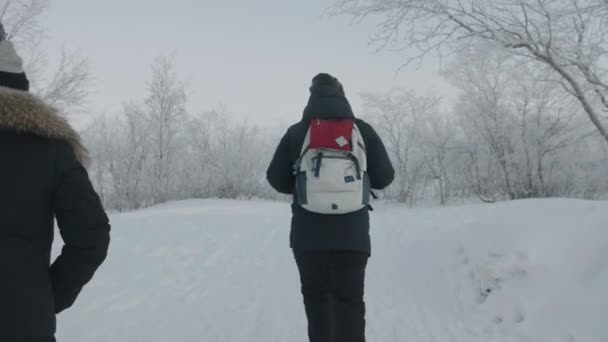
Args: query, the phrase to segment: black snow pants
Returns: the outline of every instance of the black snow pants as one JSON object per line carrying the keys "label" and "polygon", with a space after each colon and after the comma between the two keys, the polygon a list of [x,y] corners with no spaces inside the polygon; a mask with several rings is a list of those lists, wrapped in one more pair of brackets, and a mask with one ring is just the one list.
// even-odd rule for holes
{"label": "black snow pants", "polygon": [[351,252],[302,252],[294,251],[296,261],[299,269],[306,313],[308,320],[308,334],[311,342],[365,342],[365,313],[364,292],[365,272],[369,256],[367,253]]}

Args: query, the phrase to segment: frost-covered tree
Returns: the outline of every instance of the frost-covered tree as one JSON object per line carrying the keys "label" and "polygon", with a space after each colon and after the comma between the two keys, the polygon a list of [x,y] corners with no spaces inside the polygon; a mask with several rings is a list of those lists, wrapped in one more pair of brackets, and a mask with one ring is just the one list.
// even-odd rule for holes
{"label": "frost-covered tree", "polygon": [[143,106],[136,111],[143,113],[150,135],[149,140],[150,144],[151,160],[150,170],[152,174],[152,180],[149,186],[155,203],[168,201],[172,179],[171,175],[176,169],[176,157],[180,150],[178,143],[179,135],[186,117],[186,103],[187,99],[184,85],[179,79],[175,71],[175,61],[169,57],[158,57],[152,68],[152,77],[148,84],[148,94]]}
{"label": "frost-covered tree", "polygon": [[451,196],[453,183],[457,178],[454,174],[453,166],[454,160],[459,155],[455,154],[456,134],[456,127],[453,121],[437,111],[432,111],[424,119],[424,124],[422,128],[422,135],[421,144],[427,171],[427,179],[431,179],[436,194],[441,205],[446,205]]}
{"label": "frost-covered tree", "polygon": [[608,143],[608,132],[606,114],[608,108],[608,13],[605,0],[514,0],[492,1],[464,0],[404,0],[396,1],[374,0],[338,0],[333,8],[334,14],[349,14],[359,18],[374,16],[382,18],[373,41],[382,47],[386,46],[417,49],[418,54],[407,62],[421,59],[431,53],[435,53],[442,57],[459,51],[480,40],[493,43],[497,47],[538,66],[546,66],[551,71],[550,78],[560,83],[564,89],[576,99],[603,139]]}
{"label": "frost-covered tree", "polygon": [[192,156],[191,160],[195,162],[194,168],[199,170],[197,184],[200,192],[223,198],[254,197],[266,197],[272,193],[266,184],[265,175],[266,168],[272,154],[272,141],[266,137],[270,136],[260,128],[247,122],[241,123],[234,123],[224,105],[218,108],[193,117],[188,125],[187,133],[192,149]]}
{"label": "frost-covered tree", "polygon": [[98,173],[96,187],[113,190],[106,197],[114,209],[131,209],[167,201],[177,196],[175,189],[179,179],[177,175],[183,150],[181,138],[184,123],[187,119],[185,110],[186,100],[185,89],[174,70],[174,61],[167,57],[159,57],[152,66],[152,76],[147,85],[147,96],[141,104],[135,101],[124,103],[121,115],[110,119],[105,117],[99,119],[85,132],[93,157],[92,173]]}
{"label": "frost-covered tree", "polygon": [[396,181],[389,191],[389,195],[399,201],[411,205],[416,202],[426,186],[424,173],[427,161],[426,161],[422,144],[422,137],[425,120],[437,111],[438,100],[434,98],[420,97],[410,92],[401,90],[395,90],[387,94],[368,94],[363,96],[366,112],[385,141],[396,171]]}
{"label": "frost-covered tree", "polygon": [[109,208],[121,210],[135,209],[154,203],[149,193],[149,185],[148,173],[151,156],[150,148],[151,144],[151,131],[143,113],[139,112],[139,107],[132,104],[124,104],[122,116],[116,117],[100,117],[82,133],[90,149],[92,162],[90,170],[94,184],[102,196],[104,203]]}
{"label": "frost-covered tree", "polygon": [[[568,97],[563,88],[556,83],[547,81],[543,70],[535,69],[505,53],[480,46],[461,51],[447,74],[448,78],[462,91],[455,110],[463,136],[462,150],[469,161],[469,177],[478,196],[489,201],[506,195],[509,199],[557,195],[555,187],[551,187],[554,174],[547,165],[559,151],[568,148],[582,132],[575,130],[581,125],[576,120],[580,108],[572,98]],[[473,56],[480,57],[475,64],[466,63]]]}

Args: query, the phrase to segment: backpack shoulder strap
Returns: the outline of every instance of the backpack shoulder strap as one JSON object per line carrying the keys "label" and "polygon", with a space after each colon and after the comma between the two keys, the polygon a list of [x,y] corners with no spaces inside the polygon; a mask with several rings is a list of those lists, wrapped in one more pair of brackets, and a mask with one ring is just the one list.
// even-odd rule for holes
{"label": "backpack shoulder strap", "polygon": [[358,148],[362,149],[363,151],[367,152],[367,151],[364,139],[362,134],[356,122],[355,123],[353,130],[353,134],[352,138],[353,144],[358,146],[353,146],[353,149]]}
{"label": "backpack shoulder strap", "polygon": [[296,161],[293,168],[294,168],[294,174],[297,174],[299,171],[304,157],[310,149],[311,137],[311,131],[310,127],[309,127],[305,136],[302,146],[300,155]]}
{"label": "backpack shoulder strap", "polygon": [[353,151],[352,154],[359,160],[359,164],[360,168],[363,172],[367,172],[367,152],[365,142],[362,135],[360,130],[356,123],[355,124],[353,130],[353,134],[351,139]]}

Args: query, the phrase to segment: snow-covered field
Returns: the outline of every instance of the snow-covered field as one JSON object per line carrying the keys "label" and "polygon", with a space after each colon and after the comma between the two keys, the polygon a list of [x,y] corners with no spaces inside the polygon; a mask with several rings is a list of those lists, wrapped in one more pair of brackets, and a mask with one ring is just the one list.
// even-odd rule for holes
{"label": "snow-covered field", "polygon": [[[535,342],[608,342],[608,202],[590,202],[570,200],[533,200],[489,205],[420,209],[379,206],[373,216],[373,255],[369,266],[367,286],[368,318],[368,339],[372,342],[456,342],[526,341]],[[116,342],[194,341],[227,342],[248,341],[307,342],[297,272],[288,244],[289,206],[282,203],[206,200],[195,200],[168,204],[128,214],[113,215],[113,240],[108,260],[77,302],[76,307],[59,316],[59,342],[111,341]]]}

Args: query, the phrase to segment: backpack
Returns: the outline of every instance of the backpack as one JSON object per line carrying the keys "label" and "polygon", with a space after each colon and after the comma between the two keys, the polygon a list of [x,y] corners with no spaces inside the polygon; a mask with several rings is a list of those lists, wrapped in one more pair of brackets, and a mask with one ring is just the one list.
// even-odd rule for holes
{"label": "backpack", "polygon": [[367,172],[367,158],[365,142],[354,120],[330,120],[312,119],[300,155],[294,166],[294,175],[296,179],[296,202],[305,209],[312,212],[322,214],[346,214],[360,210],[368,206],[370,202],[371,192],[370,182]]}

